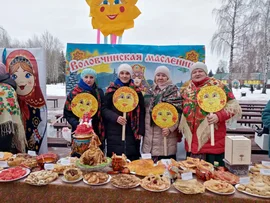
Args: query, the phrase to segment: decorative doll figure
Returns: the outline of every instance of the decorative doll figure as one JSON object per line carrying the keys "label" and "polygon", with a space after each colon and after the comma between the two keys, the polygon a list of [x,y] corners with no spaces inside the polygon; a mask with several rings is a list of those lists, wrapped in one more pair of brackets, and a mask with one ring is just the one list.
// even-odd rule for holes
{"label": "decorative doll figure", "polygon": [[144,75],[145,69],[145,67],[141,65],[137,64],[136,64],[132,66],[133,73],[132,78],[134,82],[135,86],[139,87],[140,89],[143,93],[147,91],[146,90],[149,88],[149,85],[146,80]]}
{"label": "decorative doll figure", "polygon": [[[45,101],[39,83],[38,68],[36,60],[34,56],[29,51],[25,50],[17,50],[10,53],[7,58],[6,62],[11,78],[15,81],[17,85],[17,89],[18,99],[22,114],[22,118],[25,129],[27,142],[28,142],[28,150],[32,150],[38,152],[46,152],[48,146],[45,146],[41,151],[41,144],[46,132],[47,120],[47,109]],[[43,143],[47,143],[45,139]]]}

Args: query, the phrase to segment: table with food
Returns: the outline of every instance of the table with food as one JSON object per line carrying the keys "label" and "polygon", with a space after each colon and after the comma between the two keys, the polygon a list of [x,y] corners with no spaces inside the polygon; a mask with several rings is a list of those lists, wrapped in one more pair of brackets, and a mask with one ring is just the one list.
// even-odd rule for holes
{"label": "table with food", "polygon": [[[94,143],[80,158],[70,157],[59,158],[56,154],[49,153],[33,157],[27,154],[13,154],[6,152],[0,152],[4,155],[1,161],[3,168],[0,172],[0,186],[1,202],[30,202],[34,201],[43,202],[98,202],[103,202],[107,201],[114,202],[175,202],[179,201],[184,202],[200,201],[207,202],[265,202],[270,200],[270,176],[260,174],[262,169],[270,169],[268,165],[256,164],[250,168],[247,176],[250,182],[241,184],[240,177],[230,172],[224,167],[215,167],[210,163],[203,160],[187,157],[187,160],[179,161],[172,160],[160,161],[156,164],[150,159],[141,159],[130,162],[124,154],[120,156],[115,154],[110,158],[104,156],[103,152]],[[191,174],[191,178],[187,178],[186,174]],[[2,164],[5,162],[6,166]]]}
{"label": "table with food", "polygon": [[[156,163],[150,158],[134,160],[132,161],[128,160],[125,154],[120,155],[114,154],[110,157],[106,157],[100,147],[101,143],[98,137],[95,133],[91,133],[89,144],[86,149],[78,147],[72,149],[82,153],[80,158],[74,157],[64,157],[60,158],[57,154],[52,153],[48,153],[35,156],[31,153],[23,153],[13,154],[9,152],[0,152],[0,202],[104,202],[221,202],[261,202],[270,201],[270,165],[266,162],[249,167],[249,165],[232,165],[239,162],[250,163],[247,153],[235,162],[227,157],[227,167],[221,167],[207,162],[201,159],[188,157],[186,160],[178,161],[171,159],[162,159]],[[83,129],[76,134],[77,138],[86,137],[85,132],[88,132],[88,123],[82,125]]]}

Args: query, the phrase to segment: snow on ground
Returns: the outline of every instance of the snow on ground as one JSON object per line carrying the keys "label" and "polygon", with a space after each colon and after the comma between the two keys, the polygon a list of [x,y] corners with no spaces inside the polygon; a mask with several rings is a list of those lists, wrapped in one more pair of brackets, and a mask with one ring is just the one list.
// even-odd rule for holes
{"label": "snow on ground", "polygon": [[[248,101],[246,100],[255,101],[259,101],[257,100],[264,101],[268,101],[270,98],[270,89],[267,89],[267,94],[261,94],[261,91],[263,90],[255,90],[252,95],[249,89],[250,88],[244,88],[240,89],[233,89],[233,92],[237,100],[244,101],[242,100]],[[47,90],[47,96],[66,96],[66,89],[65,84],[61,83],[54,85],[48,85],[46,86]],[[243,92],[247,93],[245,97],[241,96],[242,91]]]}
{"label": "snow on ground", "polygon": [[47,84],[46,86],[46,90],[47,96],[66,96],[66,87],[65,83],[60,83],[56,84]]}

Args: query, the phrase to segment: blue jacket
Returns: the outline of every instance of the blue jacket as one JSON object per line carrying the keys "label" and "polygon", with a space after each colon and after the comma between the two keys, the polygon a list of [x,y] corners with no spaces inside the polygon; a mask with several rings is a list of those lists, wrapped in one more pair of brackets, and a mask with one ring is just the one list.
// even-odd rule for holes
{"label": "blue jacket", "polygon": [[262,113],[262,117],[263,125],[269,129],[270,129],[270,100],[269,100],[265,108]]}

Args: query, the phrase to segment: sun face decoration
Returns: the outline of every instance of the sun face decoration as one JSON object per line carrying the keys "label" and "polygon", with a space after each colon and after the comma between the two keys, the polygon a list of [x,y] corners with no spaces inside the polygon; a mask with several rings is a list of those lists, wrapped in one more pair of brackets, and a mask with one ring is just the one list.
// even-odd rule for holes
{"label": "sun face decoration", "polygon": [[215,86],[208,86],[201,89],[197,96],[198,103],[199,105],[204,111],[209,112],[217,112],[224,108],[224,107],[226,104],[227,100],[225,92],[219,87]]}
{"label": "sun face decoration", "polygon": [[163,102],[158,104],[153,108],[152,114],[152,118],[156,125],[162,128],[167,128],[171,127],[176,124],[176,123],[178,119],[178,114],[177,110],[173,105],[168,103]]}
{"label": "sun face decoration", "polygon": [[115,92],[113,96],[113,103],[114,105],[119,111],[124,112],[129,112],[135,109],[138,104],[139,100],[138,96],[135,90],[132,89],[128,87],[122,87],[115,91]]}
{"label": "sun face decoration", "polygon": [[137,0],[85,0],[90,7],[90,15],[92,18],[92,25],[94,29],[100,29],[100,30],[104,36],[108,36],[109,34],[113,34],[117,36],[122,36],[125,29],[134,28],[134,19],[140,15],[140,11],[135,4],[137,3]]}
{"label": "sun face decoration", "polygon": [[72,111],[77,117],[82,118],[85,113],[90,113],[91,117],[93,117],[96,113],[98,109],[98,103],[95,97],[92,95],[88,93],[81,93],[77,95],[73,98],[73,99],[71,103],[71,107]]}

